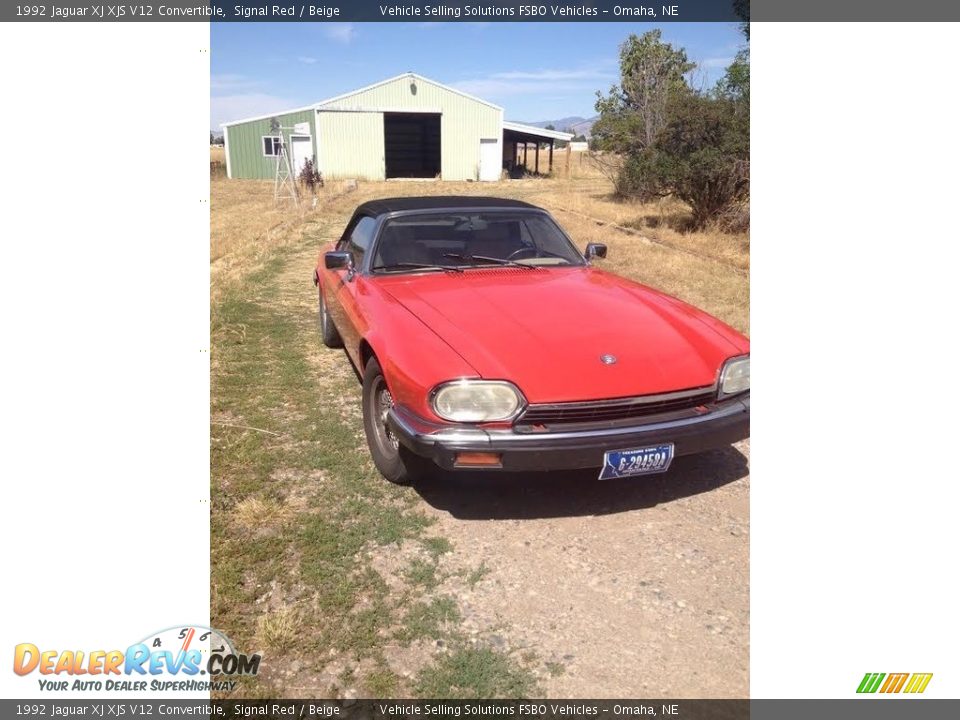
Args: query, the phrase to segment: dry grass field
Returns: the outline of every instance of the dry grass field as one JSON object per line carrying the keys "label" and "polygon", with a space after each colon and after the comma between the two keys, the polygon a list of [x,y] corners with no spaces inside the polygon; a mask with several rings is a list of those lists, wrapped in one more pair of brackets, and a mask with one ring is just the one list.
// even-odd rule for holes
{"label": "dry grass field", "polygon": [[298,241],[321,220],[330,201],[344,192],[345,183],[328,183],[318,192],[315,206],[312,197],[304,200],[300,209],[293,208],[289,202],[278,206],[273,200],[274,186],[273,181],[233,180],[220,177],[211,179],[211,216],[210,249],[212,291],[214,295],[225,285],[257,268],[279,248]]}
{"label": "dry grass field", "polygon": [[263,652],[260,676],[245,679],[231,697],[745,697],[748,691],[749,603],[748,441],[704,456],[677,459],[669,473],[647,482],[597,483],[595,473],[426,485],[412,488],[393,487],[376,473],[363,439],[358,381],[342,351],[324,349],[317,334],[317,294],[310,277],[320,246],[338,237],[356,204],[379,196],[436,194],[496,195],[526,200],[551,210],[579,247],[596,240],[610,246],[603,267],[678,296],[748,332],[749,238],[716,232],[682,233],[687,211],[680,203],[638,204],[611,200],[609,184],[593,166],[575,163],[569,176],[485,183],[363,182],[349,192],[345,183],[331,183],[301,209],[274,206],[272,183],[211,178],[211,622],[247,652]]}
{"label": "dry grass field", "polygon": [[[714,229],[694,232],[683,230],[690,222],[689,208],[672,197],[653,204],[614,200],[611,186],[586,154],[572,154],[569,177],[565,177],[564,152],[555,152],[555,177],[507,180],[496,183],[361,182],[355,192],[344,193],[345,183],[331,182],[321,191],[315,208],[309,201],[301,211],[274,205],[270,181],[211,180],[211,254],[213,287],[257,267],[276,248],[300,241],[311,228],[326,219],[342,217],[360,202],[377,197],[431,194],[493,195],[524,200],[548,208],[581,248],[589,242],[605,242],[611,253],[601,267],[660,289],[703,308],[742,331],[749,333],[749,234],[731,234]],[[542,150],[541,169],[546,169],[546,152]]]}

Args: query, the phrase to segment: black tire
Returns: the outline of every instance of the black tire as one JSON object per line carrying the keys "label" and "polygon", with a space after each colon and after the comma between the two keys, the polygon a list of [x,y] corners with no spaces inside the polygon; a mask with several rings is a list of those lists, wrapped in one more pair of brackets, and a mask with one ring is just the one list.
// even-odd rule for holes
{"label": "black tire", "polygon": [[378,361],[374,358],[367,363],[363,376],[362,408],[364,428],[369,449],[375,465],[380,473],[390,482],[402,485],[410,484],[425,477],[429,471],[430,461],[418,456],[399,443],[385,422],[386,410],[392,406],[392,400]]}
{"label": "black tire", "polygon": [[321,287],[319,290],[319,310],[318,321],[320,333],[325,346],[329,348],[339,348],[343,347],[343,343],[338,331],[328,313],[325,301],[324,293]]}

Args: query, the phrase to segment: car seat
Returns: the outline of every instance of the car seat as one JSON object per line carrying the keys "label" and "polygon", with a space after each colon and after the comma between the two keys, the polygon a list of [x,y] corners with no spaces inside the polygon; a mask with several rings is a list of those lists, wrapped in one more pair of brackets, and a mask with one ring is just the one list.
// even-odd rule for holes
{"label": "car seat", "polygon": [[496,222],[490,224],[484,229],[474,231],[468,250],[470,254],[481,255],[505,259],[515,252],[528,246],[520,239],[519,222]]}
{"label": "car seat", "polygon": [[427,249],[420,243],[415,240],[416,236],[413,228],[407,225],[391,224],[386,229],[379,243],[375,265],[389,266],[407,262],[429,264],[433,262]]}

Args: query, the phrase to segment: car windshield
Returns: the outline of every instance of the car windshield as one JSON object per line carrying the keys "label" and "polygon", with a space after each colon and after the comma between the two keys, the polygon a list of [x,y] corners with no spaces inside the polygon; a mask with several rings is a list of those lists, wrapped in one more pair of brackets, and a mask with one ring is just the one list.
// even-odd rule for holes
{"label": "car windshield", "polygon": [[464,269],[502,265],[531,269],[585,264],[582,256],[547,214],[531,212],[488,211],[450,211],[402,216],[388,220],[381,233],[372,264],[373,271],[394,273],[421,272],[425,270]]}

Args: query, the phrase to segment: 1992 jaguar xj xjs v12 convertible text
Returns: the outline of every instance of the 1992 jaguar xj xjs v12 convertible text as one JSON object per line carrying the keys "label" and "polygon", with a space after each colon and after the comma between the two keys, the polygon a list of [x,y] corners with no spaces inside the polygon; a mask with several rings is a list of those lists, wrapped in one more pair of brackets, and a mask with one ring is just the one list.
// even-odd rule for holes
{"label": "1992 jaguar xj xjs v12 convertible text", "polygon": [[722,322],[674,298],[590,265],[593,257],[606,257],[606,246],[591,243],[583,255],[546,211],[520,201],[475,197],[389,198],[360,204],[337,244],[324,250],[313,278],[319,289],[320,329],[326,346],[344,348],[363,379],[363,421],[375,467],[391,482],[410,482],[434,467],[514,471],[598,468],[603,479],[667,471],[674,457],[727,445],[749,436],[750,364],[748,339]]}

